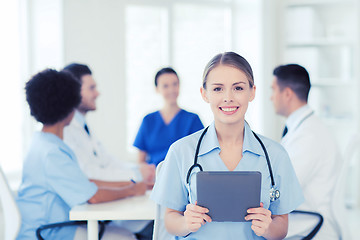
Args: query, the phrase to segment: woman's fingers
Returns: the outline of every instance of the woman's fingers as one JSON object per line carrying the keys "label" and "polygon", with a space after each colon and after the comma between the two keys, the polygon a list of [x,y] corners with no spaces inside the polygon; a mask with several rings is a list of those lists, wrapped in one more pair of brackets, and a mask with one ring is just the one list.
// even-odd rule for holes
{"label": "woman's fingers", "polygon": [[251,208],[247,210],[247,213],[252,214],[258,214],[271,215],[271,211],[262,207],[257,207],[259,208]]}
{"label": "woman's fingers", "polygon": [[271,211],[263,208],[263,203],[261,203],[260,206],[261,207],[248,209],[248,214],[245,218],[245,220],[250,221],[252,221],[252,225],[251,227],[255,234],[259,236],[262,236],[266,232],[270,225],[272,221],[271,215]]}
{"label": "woman's fingers", "polygon": [[[255,219],[264,220],[270,218],[271,218],[271,211],[262,207],[257,207],[259,208],[251,208],[247,210],[248,215],[245,218],[245,220],[251,220]],[[262,204],[261,202],[261,206],[263,206]]]}
{"label": "woman's fingers", "polygon": [[208,213],[209,211],[208,209],[200,206],[196,205],[197,204],[196,202],[194,206],[194,204],[189,204],[186,206],[186,210],[189,210],[201,213]]}
{"label": "woman's fingers", "polygon": [[189,204],[186,206],[186,210],[184,214],[184,215],[186,214],[195,218],[199,218],[203,219],[207,222],[211,222],[212,221],[210,217],[205,213],[207,213],[210,211],[206,208],[204,208],[197,205]]}
{"label": "woman's fingers", "polygon": [[194,232],[196,231],[203,225],[207,222],[211,222],[211,218],[205,213],[208,213],[210,211],[207,209],[193,204],[189,204],[186,206],[186,210],[184,213],[185,220],[189,230],[192,232]]}
{"label": "woman's fingers", "polygon": [[269,219],[271,219],[271,215],[269,215],[261,213],[250,213],[252,214],[248,214],[245,218],[246,221],[255,220],[265,221]]}

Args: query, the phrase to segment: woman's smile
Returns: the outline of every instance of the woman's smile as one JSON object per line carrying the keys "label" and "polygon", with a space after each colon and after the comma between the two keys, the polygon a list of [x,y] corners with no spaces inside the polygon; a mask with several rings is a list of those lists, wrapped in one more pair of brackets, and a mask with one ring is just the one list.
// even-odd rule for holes
{"label": "woman's smile", "polygon": [[223,107],[219,107],[219,108],[223,113],[227,115],[231,115],[235,113],[236,113],[239,108],[240,107],[232,106],[225,106]]}

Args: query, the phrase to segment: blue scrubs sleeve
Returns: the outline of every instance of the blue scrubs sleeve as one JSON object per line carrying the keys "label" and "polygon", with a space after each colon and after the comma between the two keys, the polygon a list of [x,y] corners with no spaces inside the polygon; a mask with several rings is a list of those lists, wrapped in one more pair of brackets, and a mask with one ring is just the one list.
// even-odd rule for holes
{"label": "blue scrubs sleeve", "polygon": [[48,183],[59,196],[71,207],[87,202],[97,191],[97,187],[94,183],[90,182],[81,170],[77,163],[76,159],[72,159],[67,153],[60,151],[49,153],[46,157],[45,168],[45,172],[47,176]]}
{"label": "blue scrubs sleeve", "polygon": [[273,167],[276,189],[280,190],[280,198],[275,201],[270,203],[269,209],[273,215],[278,215],[287,214],[294,210],[301,204],[304,202],[304,198],[301,187],[299,183],[287,152],[284,150],[279,152],[274,156],[278,160],[276,165]]}
{"label": "blue scrubs sleeve", "polygon": [[180,165],[178,157],[180,153],[176,151],[176,146],[175,148],[174,143],[170,148],[166,157],[164,161],[160,172],[156,178],[156,181],[151,195],[151,199],[158,203],[158,204],[177,211],[185,211],[186,205],[189,203],[188,198],[188,192],[183,180],[183,176],[182,171],[183,167]]}
{"label": "blue scrubs sleeve", "polygon": [[148,148],[146,144],[146,136],[148,133],[148,131],[146,117],[143,120],[138,132],[135,139],[133,146],[134,146],[143,151],[148,151]]}

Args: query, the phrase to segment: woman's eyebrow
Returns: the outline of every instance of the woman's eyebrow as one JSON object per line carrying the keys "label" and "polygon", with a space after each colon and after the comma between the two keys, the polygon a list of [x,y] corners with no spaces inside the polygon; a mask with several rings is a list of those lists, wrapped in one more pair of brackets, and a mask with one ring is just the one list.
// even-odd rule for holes
{"label": "woman's eyebrow", "polygon": [[246,84],[246,82],[242,81],[238,82],[237,82],[232,85],[242,84]]}
{"label": "woman's eyebrow", "polygon": [[[242,81],[238,82],[236,82],[232,84],[233,86],[239,84],[246,84],[246,82]],[[213,83],[210,85],[217,85],[222,86],[225,84],[219,83]]]}

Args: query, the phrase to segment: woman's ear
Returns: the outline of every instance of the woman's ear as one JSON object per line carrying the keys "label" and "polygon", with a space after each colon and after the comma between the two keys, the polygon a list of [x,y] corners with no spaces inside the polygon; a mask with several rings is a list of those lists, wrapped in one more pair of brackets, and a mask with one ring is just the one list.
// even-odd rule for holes
{"label": "woman's ear", "polygon": [[253,87],[251,89],[251,93],[250,97],[249,102],[252,102],[254,100],[256,93],[256,87],[254,84]]}
{"label": "woman's ear", "polygon": [[205,102],[209,103],[209,101],[207,97],[207,93],[205,89],[202,87],[200,87],[200,92],[202,97]]}

